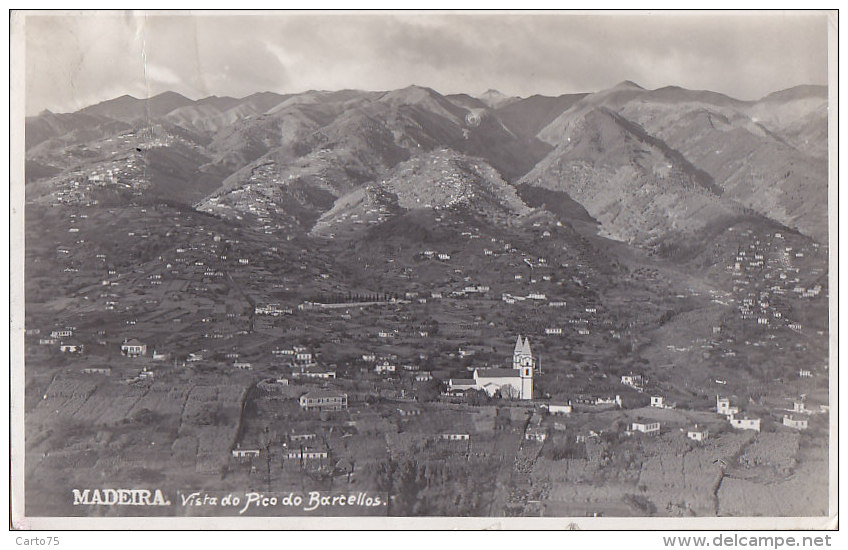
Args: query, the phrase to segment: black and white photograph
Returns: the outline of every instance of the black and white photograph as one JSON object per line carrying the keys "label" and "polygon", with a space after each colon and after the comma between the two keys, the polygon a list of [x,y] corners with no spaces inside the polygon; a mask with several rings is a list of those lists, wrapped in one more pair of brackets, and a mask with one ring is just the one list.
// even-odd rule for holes
{"label": "black and white photograph", "polygon": [[835,11],[12,11],[11,16],[11,521],[14,529],[333,528],[501,529],[836,528],[836,46],[839,14]]}

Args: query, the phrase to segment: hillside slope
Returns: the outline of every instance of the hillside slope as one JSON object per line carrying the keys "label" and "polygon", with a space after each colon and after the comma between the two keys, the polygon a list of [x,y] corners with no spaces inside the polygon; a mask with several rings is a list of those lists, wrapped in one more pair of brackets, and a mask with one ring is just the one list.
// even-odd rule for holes
{"label": "hillside slope", "polygon": [[709,176],[696,168],[678,153],[659,140],[649,135],[636,124],[605,108],[597,108],[569,119],[562,143],[521,180],[522,184],[565,192],[584,207],[592,217],[600,222],[602,233],[614,239],[657,249],[675,250],[695,245],[708,229],[743,215],[742,209],[723,198]]}
{"label": "hillside slope", "polygon": [[645,90],[631,83],[623,83],[614,88],[587,96],[576,103],[539,132],[540,139],[552,144],[560,144],[571,136],[571,127],[594,109],[607,109],[638,125],[647,135],[657,138],[698,170],[708,175],[725,197],[823,242],[827,235],[827,219],[820,214],[826,211],[827,178],[824,150],[826,146],[826,99],[820,87],[801,87],[773,94],[756,102],[742,102],[714,92],[687,90],[675,87]]}

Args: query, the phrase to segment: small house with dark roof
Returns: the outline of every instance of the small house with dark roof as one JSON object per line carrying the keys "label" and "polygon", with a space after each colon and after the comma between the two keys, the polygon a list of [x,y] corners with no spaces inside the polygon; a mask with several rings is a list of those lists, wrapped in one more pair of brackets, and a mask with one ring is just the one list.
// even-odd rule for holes
{"label": "small house with dark roof", "polygon": [[476,380],[472,379],[456,379],[452,378],[448,380],[448,385],[447,392],[454,395],[463,393],[469,390],[476,390],[478,389]]}

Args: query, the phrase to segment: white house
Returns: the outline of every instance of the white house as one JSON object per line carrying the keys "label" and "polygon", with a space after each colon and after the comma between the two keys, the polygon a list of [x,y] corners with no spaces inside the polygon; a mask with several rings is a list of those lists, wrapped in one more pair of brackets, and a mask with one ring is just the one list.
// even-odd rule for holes
{"label": "white house", "polygon": [[320,447],[305,447],[305,446],[298,449],[289,450],[286,455],[286,458],[292,460],[300,460],[302,461],[328,459],[328,452],[326,448],[322,446]]}
{"label": "white house", "polygon": [[255,314],[260,315],[267,315],[277,317],[283,314],[287,313],[291,313],[291,309],[282,307],[277,303],[271,303],[267,304],[255,305]]}
{"label": "white house", "polygon": [[696,425],[695,427],[687,432],[687,437],[692,440],[700,442],[705,441],[709,436],[709,431],[705,428],[700,428]]}
{"label": "white house", "polygon": [[147,346],[138,340],[134,338],[132,339],[125,339],[121,346],[121,354],[128,357],[138,357],[146,354]]}
{"label": "white house", "polygon": [[348,397],[346,393],[331,390],[317,389],[309,392],[301,396],[299,400],[300,407],[305,410],[336,411],[347,409],[348,403]]}
{"label": "white house", "polygon": [[461,441],[470,439],[470,435],[466,433],[443,433],[439,435],[441,440],[454,441]]}
{"label": "white house", "polygon": [[396,372],[396,365],[392,364],[393,363],[386,361],[388,362],[378,362],[375,367],[375,372],[379,374],[388,374]]}
{"label": "white house", "polygon": [[544,442],[547,438],[548,435],[546,430],[537,427],[529,426],[525,432],[524,437],[527,440],[540,442]]}
{"label": "white house", "polygon": [[717,396],[716,399],[716,410],[717,414],[723,415],[729,417],[739,413],[738,407],[732,407],[729,398]]}
{"label": "white house", "polygon": [[293,349],[295,362],[300,363],[313,363],[313,354],[304,346],[294,346]]}
{"label": "white house", "polygon": [[632,372],[626,375],[622,375],[620,380],[621,384],[629,386],[636,388],[640,388],[644,385],[644,380],[643,376],[638,374],[633,374]]}
{"label": "white house", "polygon": [[81,369],[81,372],[85,374],[96,374],[111,375],[111,368],[107,367],[88,367]]}
{"label": "white house", "polygon": [[564,415],[571,414],[573,410],[572,403],[553,402],[547,403],[542,405],[542,407],[548,410],[549,414],[554,415]]}
{"label": "white house", "polygon": [[484,294],[490,291],[490,286],[480,285],[472,285],[470,286],[465,286],[463,290],[465,293],[469,293],[474,294],[472,293]]}
{"label": "white house", "polygon": [[82,353],[83,346],[81,344],[74,342],[61,342],[59,348],[61,352],[66,353]]}
{"label": "white house", "polygon": [[292,377],[296,379],[304,378],[311,379],[322,379],[326,380],[331,379],[336,379],[336,370],[332,368],[314,364],[301,366],[299,370],[292,371]]}
{"label": "white house", "polygon": [[414,374],[414,380],[417,382],[425,382],[429,381],[433,379],[431,371],[422,371]]}
{"label": "white house", "polygon": [[594,402],[595,405],[608,405],[613,404],[622,409],[623,405],[620,395],[616,395],[613,397],[606,398],[602,397],[597,397]]}
{"label": "white house", "polygon": [[637,431],[651,435],[659,434],[661,426],[659,422],[646,422],[638,421],[631,424],[631,431],[635,432]]}
{"label": "white house", "polygon": [[732,415],[729,419],[731,426],[736,429],[760,431],[760,422],[761,422],[759,418],[737,418]]}
{"label": "white house", "polygon": [[650,400],[650,406],[652,407],[659,408],[663,408],[665,407],[664,402],[664,397],[660,396],[651,396]]}
{"label": "white house", "polygon": [[382,356],[377,359],[374,371],[380,374],[384,374],[395,373],[397,369],[397,357],[390,355],[388,356]]}
{"label": "white house", "polygon": [[154,373],[153,371],[149,371],[145,366],[137,375],[137,379],[141,380],[148,379],[153,379],[154,377]]}
{"label": "white house", "polygon": [[259,449],[242,449],[239,447],[232,450],[232,457],[238,459],[243,459],[259,457],[260,451]]}
{"label": "white house", "polygon": [[786,426],[792,428],[800,430],[806,430],[808,427],[808,420],[801,418],[795,418],[789,415],[784,415],[782,423]]}
{"label": "white house", "polygon": [[234,362],[232,366],[236,369],[243,370],[251,370],[254,368],[253,367],[252,363],[248,362]]}
{"label": "white house", "polygon": [[421,409],[413,407],[398,407],[397,410],[400,416],[419,416],[421,413]]}

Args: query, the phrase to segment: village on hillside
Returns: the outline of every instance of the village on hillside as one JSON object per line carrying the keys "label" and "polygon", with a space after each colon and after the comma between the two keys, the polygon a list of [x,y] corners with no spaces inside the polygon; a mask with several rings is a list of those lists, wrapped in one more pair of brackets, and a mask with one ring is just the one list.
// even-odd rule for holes
{"label": "village on hillside", "polygon": [[[782,350],[790,357],[809,357],[797,341],[825,337],[798,304],[822,302],[824,276],[812,266],[823,250],[792,246],[779,234],[759,235],[740,229],[738,253],[715,273],[732,281],[726,293],[692,288],[666,298],[670,304],[700,304],[717,314],[674,335],[675,343],[651,348],[679,362],[719,361],[694,388],[677,383],[661,368],[628,359],[628,351],[645,345],[643,332],[663,324],[661,312],[626,321],[636,299],[659,282],[656,274],[636,269],[629,296],[597,292],[597,269],[578,254],[487,235],[469,226],[461,246],[424,248],[388,260],[381,269],[409,285],[405,291],[342,291],[329,256],[310,254],[297,243],[266,245],[264,234],[226,233],[215,218],[184,217],[161,206],[138,206],[139,213],[171,222],[136,226],[125,208],[102,209],[98,227],[122,231],[121,242],[138,243],[135,258],[92,244],[88,216],[94,207],[82,205],[64,211],[51,257],[32,252],[30,280],[36,289],[26,332],[27,360],[49,368],[32,372],[26,389],[31,433],[27,466],[34,484],[48,484],[71,460],[80,476],[91,470],[116,480],[135,464],[140,477],[223,491],[239,489],[282,493],[313,488],[390,494],[381,515],[665,515],[678,516],[733,515],[752,503],[735,500],[762,479],[801,491],[815,502],[816,484],[797,485],[798,472],[819,467],[829,417],[826,361],[781,362],[780,377],[766,381],[737,361],[753,350]],[[529,225],[543,243],[562,228],[543,219]],[[61,302],[66,322],[41,313]],[[67,284],[66,297],[45,295],[45,290]],[[452,282],[426,288],[436,271]],[[405,471],[422,482],[409,484],[398,477]],[[59,421],[60,434],[48,428]]]}

